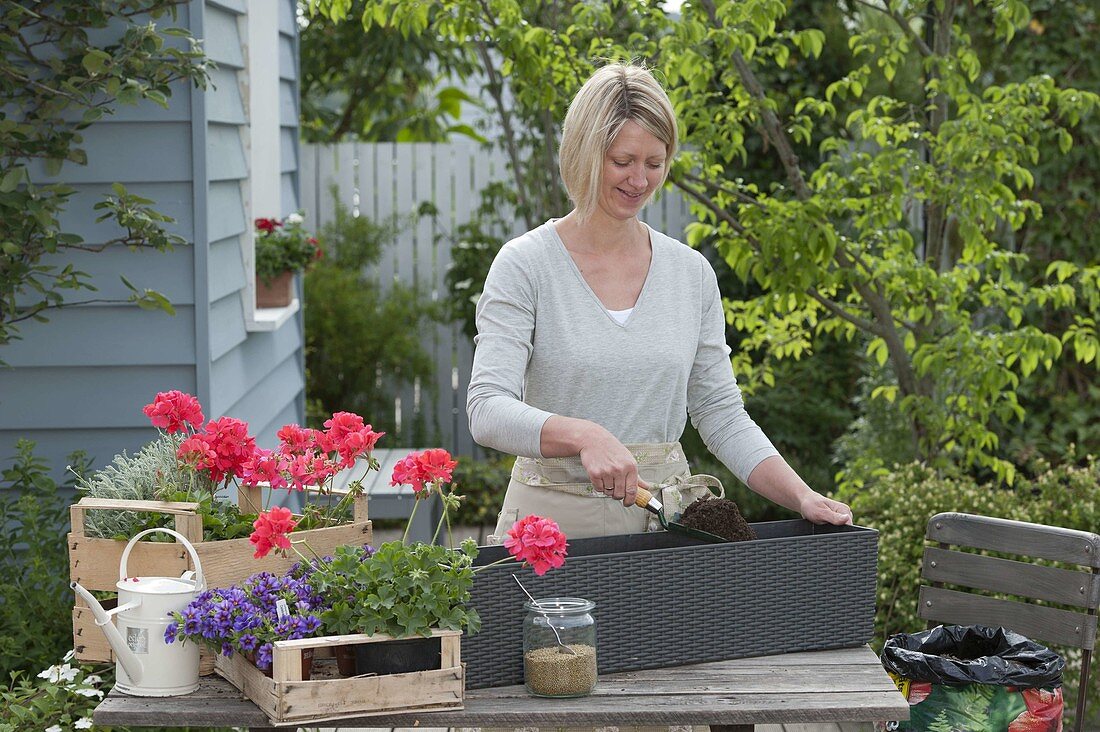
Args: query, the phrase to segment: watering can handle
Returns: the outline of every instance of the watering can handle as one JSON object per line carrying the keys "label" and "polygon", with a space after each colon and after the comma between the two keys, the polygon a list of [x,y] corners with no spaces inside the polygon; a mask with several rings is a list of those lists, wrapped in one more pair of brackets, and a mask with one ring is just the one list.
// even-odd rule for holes
{"label": "watering can handle", "polygon": [[120,564],[120,581],[128,578],[127,565],[129,556],[134,545],[143,537],[154,532],[159,532],[171,535],[186,548],[190,555],[195,568],[195,583],[196,590],[201,591],[205,589],[205,581],[199,557],[193,545],[182,534],[170,529],[157,527],[141,531],[130,539],[121,557]]}

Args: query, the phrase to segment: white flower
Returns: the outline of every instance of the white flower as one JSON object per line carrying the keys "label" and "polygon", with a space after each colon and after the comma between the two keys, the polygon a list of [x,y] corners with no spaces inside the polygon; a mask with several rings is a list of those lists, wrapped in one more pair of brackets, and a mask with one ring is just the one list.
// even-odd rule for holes
{"label": "white flower", "polygon": [[303,216],[298,213],[292,213],[287,216],[286,220],[288,224],[301,224],[304,220]]}
{"label": "white flower", "polygon": [[74,723],[75,729],[90,729],[93,724],[92,720],[89,718],[81,718]]}
{"label": "white flower", "polygon": [[103,696],[103,692],[92,688],[79,688],[75,690],[76,694],[91,698],[101,699]]}
{"label": "white flower", "polygon": [[79,669],[71,666],[68,663],[56,666],[52,666],[38,674],[38,678],[46,679],[52,683],[56,683],[63,680],[66,682],[72,682],[79,673]]}
{"label": "white flower", "polygon": [[62,732],[61,726],[57,725],[52,725],[44,730],[44,732]]}
{"label": "white flower", "polygon": [[69,650],[65,655],[62,660],[65,662],[71,661],[75,654],[75,650]]}
{"label": "white flower", "polygon": [[102,683],[102,679],[98,674],[94,674],[86,677],[84,681],[86,685],[97,685]]}

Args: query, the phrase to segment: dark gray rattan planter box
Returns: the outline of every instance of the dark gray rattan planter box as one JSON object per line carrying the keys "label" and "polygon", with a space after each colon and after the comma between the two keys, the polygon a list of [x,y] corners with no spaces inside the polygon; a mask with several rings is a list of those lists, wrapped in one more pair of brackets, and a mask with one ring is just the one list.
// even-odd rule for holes
{"label": "dark gray rattan planter box", "polygon": [[[802,520],[752,524],[760,538],[749,542],[710,544],[664,532],[572,540],[565,565],[540,577],[510,561],[477,573],[470,601],[483,619],[480,633],[463,637],[462,650],[468,689],[523,683],[522,647],[523,595],[510,576],[514,571],[535,597],[579,596],[596,602],[598,664],[601,674],[750,656],[861,645],[873,637],[878,531],[861,527],[815,526]],[[475,564],[485,565],[505,555],[503,547],[483,547]]]}

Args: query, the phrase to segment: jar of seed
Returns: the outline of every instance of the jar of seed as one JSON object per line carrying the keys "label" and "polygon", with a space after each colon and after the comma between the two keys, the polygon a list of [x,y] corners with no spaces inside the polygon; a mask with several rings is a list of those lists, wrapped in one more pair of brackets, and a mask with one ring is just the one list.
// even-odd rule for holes
{"label": "jar of seed", "polygon": [[592,613],[596,603],[582,598],[552,597],[524,603],[527,613],[523,626],[523,640],[525,683],[527,689],[532,695],[550,697],[575,697],[587,695],[594,689],[597,679],[596,626]]}

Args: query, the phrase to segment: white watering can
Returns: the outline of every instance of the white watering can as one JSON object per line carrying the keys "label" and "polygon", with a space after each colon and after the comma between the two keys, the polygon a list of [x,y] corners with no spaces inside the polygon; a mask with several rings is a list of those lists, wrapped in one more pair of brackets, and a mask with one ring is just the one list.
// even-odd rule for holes
{"label": "white watering can", "polygon": [[[193,546],[184,536],[170,529],[154,528],[140,532],[129,541],[121,557],[117,607],[106,611],[89,591],[74,581],[70,585],[90,608],[95,618],[96,625],[101,627],[117,659],[115,689],[130,695],[148,697],[167,697],[187,694],[197,689],[199,674],[199,646],[193,642],[167,644],[163,635],[172,618],[170,613],[183,611],[205,586],[200,560]],[[140,539],[154,531],[173,535],[190,553],[195,570],[186,572],[178,578],[166,577],[127,577],[127,563],[131,550]]]}

